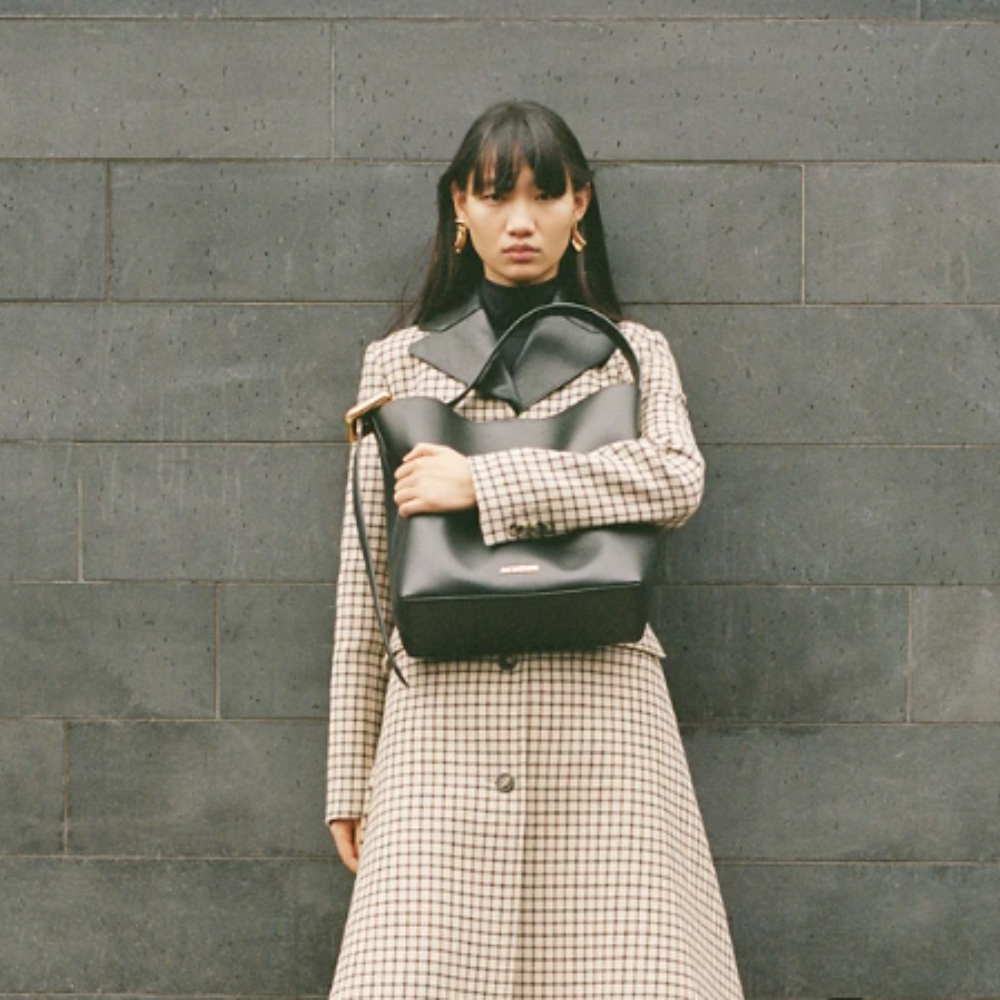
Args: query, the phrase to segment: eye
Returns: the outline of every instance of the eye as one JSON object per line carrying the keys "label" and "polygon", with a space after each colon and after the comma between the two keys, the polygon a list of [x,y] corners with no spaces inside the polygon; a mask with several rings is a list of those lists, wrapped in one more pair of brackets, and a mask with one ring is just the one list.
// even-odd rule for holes
{"label": "eye", "polygon": [[493,189],[486,189],[480,196],[481,200],[493,203],[498,203],[502,202],[504,196]]}

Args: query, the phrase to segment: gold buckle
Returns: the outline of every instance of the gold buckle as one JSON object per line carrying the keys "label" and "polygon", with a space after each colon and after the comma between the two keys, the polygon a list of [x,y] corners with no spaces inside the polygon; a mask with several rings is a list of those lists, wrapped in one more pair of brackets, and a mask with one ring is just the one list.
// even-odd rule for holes
{"label": "gold buckle", "polygon": [[346,413],[344,419],[347,438],[351,444],[356,443],[359,437],[358,428],[358,422],[367,414],[379,408],[393,399],[391,392],[385,390],[373,397],[350,408]]}

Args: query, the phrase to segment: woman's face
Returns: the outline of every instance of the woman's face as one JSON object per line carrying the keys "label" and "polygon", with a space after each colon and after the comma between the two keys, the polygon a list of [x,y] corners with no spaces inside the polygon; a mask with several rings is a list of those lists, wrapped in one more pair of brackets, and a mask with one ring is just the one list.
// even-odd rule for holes
{"label": "woman's face", "polygon": [[569,242],[572,226],[584,216],[590,201],[590,186],[575,192],[569,184],[561,196],[549,196],[536,187],[534,172],[526,165],[521,171],[513,188],[505,194],[496,194],[487,181],[481,194],[475,193],[471,176],[464,190],[455,183],[452,190],[456,218],[467,225],[472,244],[483,263],[486,279],[502,285],[537,284],[555,277]]}

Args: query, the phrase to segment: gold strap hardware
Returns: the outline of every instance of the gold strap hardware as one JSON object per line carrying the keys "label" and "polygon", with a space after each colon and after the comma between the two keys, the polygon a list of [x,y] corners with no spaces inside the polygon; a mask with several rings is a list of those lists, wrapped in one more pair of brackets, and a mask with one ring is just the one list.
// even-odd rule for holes
{"label": "gold strap hardware", "polygon": [[367,414],[379,408],[393,399],[391,392],[385,390],[373,397],[350,408],[346,413],[344,419],[347,439],[352,444],[356,443],[359,437],[358,428],[359,421]]}

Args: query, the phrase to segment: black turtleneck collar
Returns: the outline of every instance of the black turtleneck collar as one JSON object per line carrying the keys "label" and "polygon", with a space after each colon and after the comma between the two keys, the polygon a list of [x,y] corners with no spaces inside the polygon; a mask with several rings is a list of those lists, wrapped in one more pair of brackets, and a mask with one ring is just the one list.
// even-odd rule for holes
{"label": "black turtleneck collar", "polygon": [[491,325],[498,336],[525,313],[537,307],[551,303],[555,299],[560,283],[558,276],[539,284],[505,286],[493,282],[484,277],[481,281],[480,291],[481,301]]}

